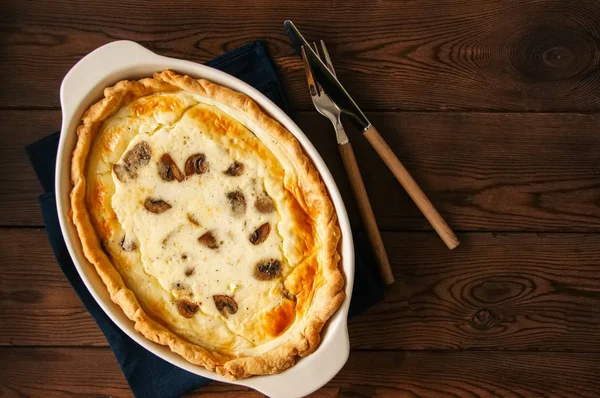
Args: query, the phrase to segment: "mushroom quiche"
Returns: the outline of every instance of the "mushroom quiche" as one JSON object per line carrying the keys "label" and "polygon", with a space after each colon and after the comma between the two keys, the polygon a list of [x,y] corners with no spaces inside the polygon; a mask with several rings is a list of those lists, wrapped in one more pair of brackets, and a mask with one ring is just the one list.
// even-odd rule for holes
{"label": "mushroom quiche", "polygon": [[165,345],[191,362],[233,379],[280,372],[317,348],[322,327],[344,300],[344,280],[338,268],[340,231],[334,208],[320,176],[291,133],[263,112],[249,97],[205,80],[196,80],[167,70],[140,81],[122,81],[104,91],[104,98],[89,108],[77,130],[78,138],[72,161],[72,215],[86,258],[94,265],[114,301],[135,324],[135,329],[152,341]]}

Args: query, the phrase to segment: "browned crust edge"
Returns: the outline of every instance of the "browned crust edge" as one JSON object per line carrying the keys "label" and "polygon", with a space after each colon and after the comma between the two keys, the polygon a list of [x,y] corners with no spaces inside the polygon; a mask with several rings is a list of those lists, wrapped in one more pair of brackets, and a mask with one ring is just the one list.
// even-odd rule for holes
{"label": "browned crust edge", "polygon": [[[245,378],[254,375],[273,374],[278,373],[294,365],[298,358],[312,353],[319,346],[321,329],[342,303],[345,297],[343,277],[338,267],[339,260],[338,245],[341,235],[333,205],[316,169],[291,133],[261,110],[253,100],[245,95],[202,79],[198,80],[166,70],[150,78],[134,81],[122,81],[104,90],[104,98],[89,108],[77,129],[78,140],[72,157],[71,174],[73,187],[71,194],[72,220],[77,229],[86,258],[93,264],[107,288],[112,300],[122,308],[128,318],[135,322],[135,329],[149,340],[167,346],[190,362],[232,379]],[[285,176],[296,180],[286,181],[286,185],[299,187],[301,192],[293,192],[305,210],[312,217],[322,244],[319,261],[324,283],[317,291],[301,329],[286,343],[261,355],[228,360],[218,353],[211,352],[180,337],[151,318],[141,307],[134,293],[125,286],[124,280],[101,248],[100,241],[91,221],[85,202],[86,188],[85,171],[86,163],[98,129],[102,122],[122,107],[138,98],[157,92],[165,92],[183,90],[211,98],[243,113],[249,120],[269,133],[285,150],[295,166],[297,175]]]}

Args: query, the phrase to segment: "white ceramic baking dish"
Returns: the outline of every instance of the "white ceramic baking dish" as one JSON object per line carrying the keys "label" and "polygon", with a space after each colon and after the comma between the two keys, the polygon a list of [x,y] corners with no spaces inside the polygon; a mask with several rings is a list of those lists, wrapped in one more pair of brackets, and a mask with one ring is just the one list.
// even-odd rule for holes
{"label": "white ceramic baking dish", "polygon": [[124,79],[134,79],[151,76],[155,72],[168,68],[198,78],[204,78],[248,95],[254,99],[259,105],[295,135],[318,169],[334,202],[342,232],[342,265],[346,280],[346,300],[326,326],[320,346],[314,353],[302,359],[293,367],[277,375],[254,377],[232,383],[251,387],[271,397],[297,397],[304,396],[318,389],[334,377],[346,362],[349,354],[349,341],[347,329],[347,318],[354,276],[354,256],[351,230],[345,207],[335,182],[320,155],[299,127],[277,106],[257,90],[232,76],[212,68],[192,62],[160,56],[131,41],[117,41],[99,48],[83,58],[68,73],[61,84],[60,97],[62,109],[62,127],[57,159],[55,188],[59,219],[65,241],[79,273],[90,292],[109,317],[136,342],[163,359],[192,373],[219,381],[231,382],[214,373],[189,363],[166,347],[151,342],[135,331],[132,323],[117,305],[112,302],[104,285],[93,267],[85,258],[74,226],[67,217],[70,207],[69,194],[72,188],[70,177],[71,154],[76,142],[76,128],[85,110],[92,104],[100,99],[104,88]]}

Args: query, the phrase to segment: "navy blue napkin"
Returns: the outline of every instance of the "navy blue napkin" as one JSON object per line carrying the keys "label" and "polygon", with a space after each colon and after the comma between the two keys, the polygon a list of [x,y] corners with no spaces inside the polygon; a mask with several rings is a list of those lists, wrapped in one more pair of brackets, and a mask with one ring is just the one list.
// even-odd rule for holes
{"label": "navy blue napkin", "polygon": [[[136,397],[153,398],[179,397],[211,381],[190,373],[172,365],[151,353],[136,343],[115,325],[94,300],[81,279],[71,259],[62,236],[59,224],[54,193],[54,176],[59,133],[55,133],[28,146],[27,153],[45,192],[39,198],[46,230],[54,253],[60,267],[77,294],[104,334],[111,347],[124,375]],[[245,45],[213,59],[205,64],[235,76],[258,89],[292,117],[291,108],[282,84],[262,42],[257,41]],[[360,258],[372,258],[369,247],[361,233],[355,231],[356,266],[354,287],[350,311],[351,316],[362,312],[383,298],[383,289],[374,271],[375,265],[366,266]]]}

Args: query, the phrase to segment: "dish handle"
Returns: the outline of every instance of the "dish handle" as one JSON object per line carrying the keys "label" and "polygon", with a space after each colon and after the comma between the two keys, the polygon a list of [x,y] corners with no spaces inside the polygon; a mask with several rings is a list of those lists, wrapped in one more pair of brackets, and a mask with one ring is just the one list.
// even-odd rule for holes
{"label": "dish handle", "polygon": [[256,376],[239,383],[250,387],[272,398],[281,398],[302,397],[310,394],[328,383],[344,366],[349,358],[350,348],[346,318],[347,314],[343,314],[344,319],[342,319],[338,329],[326,335],[324,340],[316,351],[308,357],[302,359],[294,366],[280,374],[265,376]]}
{"label": "dish handle", "polygon": [[[79,111],[81,106],[89,106],[85,100],[92,92],[97,98],[101,93],[104,87],[113,83],[114,77],[118,73],[122,74],[124,69],[136,73],[136,65],[157,61],[158,55],[131,41],[124,40],[109,43],[95,50],[84,57],[67,73],[62,82],[60,90],[60,98],[63,120],[70,120]],[[89,81],[96,81],[101,82],[90,92]]]}

